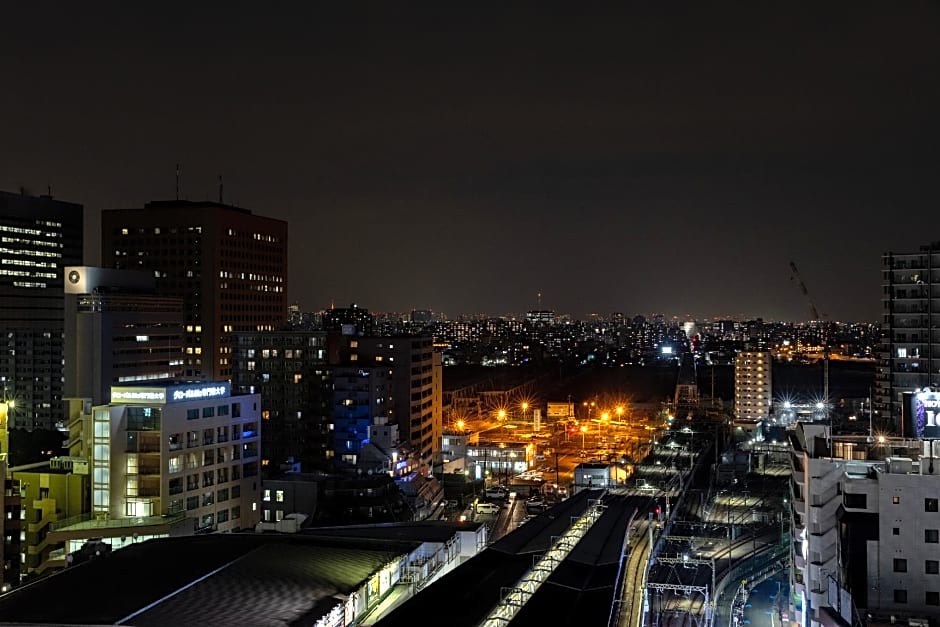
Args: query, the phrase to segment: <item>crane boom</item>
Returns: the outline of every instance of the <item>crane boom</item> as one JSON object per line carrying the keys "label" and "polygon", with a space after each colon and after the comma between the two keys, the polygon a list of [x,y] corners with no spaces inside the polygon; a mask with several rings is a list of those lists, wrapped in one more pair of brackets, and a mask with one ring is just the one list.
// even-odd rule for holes
{"label": "crane boom", "polygon": [[[823,352],[823,375],[824,379],[823,388],[823,399],[826,404],[826,412],[830,419],[830,430],[829,434],[830,442],[832,437],[831,414],[828,407],[829,399],[829,372],[830,350],[829,340],[827,330],[824,328],[822,332]],[[792,272],[791,279],[796,279],[802,292],[806,298],[811,310],[814,320],[819,321],[821,320],[818,310],[811,297],[800,275],[795,263],[791,259],[790,264]]]}
{"label": "crane boom", "polygon": [[807,299],[814,320],[821,320],[818,310],[809,294],[808,290],[800,275],[796,265],[793,261],[790,261],[790,265],[792,272],[791,279],[796,279],[798,282],[802,292]]}

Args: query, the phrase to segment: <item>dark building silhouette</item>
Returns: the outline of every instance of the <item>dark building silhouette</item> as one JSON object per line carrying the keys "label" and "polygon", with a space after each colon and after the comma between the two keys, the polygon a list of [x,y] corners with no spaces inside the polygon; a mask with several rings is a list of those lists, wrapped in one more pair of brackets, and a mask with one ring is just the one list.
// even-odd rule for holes
{"label": "dark building silhouette", "polygon": [[56,200],[51,197],[0,192],[0,251],[2,255],[0,272],[0,396],[14,401],[10,418],[10,428],[50,429],[62,424],[65,414],[62,385],[63,371],[64,283],[63,267],[83,263],[83,205]]}

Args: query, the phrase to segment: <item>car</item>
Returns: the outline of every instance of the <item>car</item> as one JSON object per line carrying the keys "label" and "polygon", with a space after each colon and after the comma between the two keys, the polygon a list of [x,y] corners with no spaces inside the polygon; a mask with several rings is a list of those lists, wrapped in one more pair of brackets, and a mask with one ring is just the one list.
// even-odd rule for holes
{"label": "car", "polygon": [[545,455],[543,454],[538,454],[535,456],[535,460],[538,461],[544,461],[545,459]]}
{"label": "car", "polygon": [[525,503],[526,511],[530,513],[535,512],[540,512],[545,509],[546,505],[544,498],[540,496],[534,496],[528,499],[527,499]]}
{"label": "car", "polygon": [[497,499],[506,499],[508,496],[508,490],[500,486],[491,486],[485,490],[484,494],[486,498]]}
{"label": "car", "polygon": [[496,505],[491,503],[481,502],[476,505],[475,509],[477,514],[499,514],[500,508]]}

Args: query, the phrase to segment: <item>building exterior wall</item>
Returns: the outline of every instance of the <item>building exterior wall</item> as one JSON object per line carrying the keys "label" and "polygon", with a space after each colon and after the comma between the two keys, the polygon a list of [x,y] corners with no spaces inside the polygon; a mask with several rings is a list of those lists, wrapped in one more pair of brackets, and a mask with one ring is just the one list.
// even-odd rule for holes
{"label": "building exterior wall", "polygon": [[770,415],[770,409],[772,405],[772,381],[771,354],[767,352],[739,352],[735,358],[735,415],[737,420],[754,422],[768,419]]}
{"label": "building exterior wall", "polygon": [[255,215],[244,209],[213,202],[159,201],[149,203],[143,208],[102,211],[102,264],[108,267],[145,270],[154,274],[159,294],[183,298],[186,330],[186,375],[211,381],[229,379],[232,374],[233,332],[272,331],[287,321],[287,222]]}
{"label": "building exterior wall", "polygon": [[901,396],[903,392],[911,392],[923,387],[940,388],[939,360],[940,356],[940,241],[919,247],[919,251],[907,253],[885,253],[882,257],[882,303],[883,307],[882,330],[882,349],[876,371],[876,391],[874,406],[882,420],[898,425],[902,419]]}
{"label": "building exterior wall", "polygon": [[332,409],[332,366],[327,363],[324,333],[310,331],[275,331],[259,333],[238,333],[234,339],[232,390],[239,394],[260,393],[262,410],[262,470],[267,478],[289,466],[291,461],[300,463],[304,471],[331,468],[333,458]]}
{"label": "building exterior wall", "polygon": [[0,383],[6,398],[15,399],[16,403],[11,415],[11,428],[51,429],[64,423],[62,378],[64,313],[63,270],[65,266],[82,264],[83,250],[83,206],[55,200],[48,196],[37,197],[0,192],[0,247],[3,253],[3,263],[0,269],[0,367]]}
{"label": "building exterior wall", "polygon": [[860,436],[830,436],[825,425],[800,424],[791,443],[791,536],[793,540],[791,579],[794,599],[802,599],[802,606],[792,603],[796,621],[811,625],[827,624],[823,609],[851,618],[852,607],[875,616],[923,617],[936,615],[940,606],[940,493],[937,488],[940,471],[940,443],[897,438],[871,442]]}
{"label": "building exterior wall", "polygon": [[362,446],[369,442],[372,426],[386,423],[391,414],[391,388],[394,369],[390,366],[336,366],[333,372],[333,437],[335,461],[342,466],[356,466]]}
{"label": "building exterior wall", "polygon": [[47,540],[52,524],[83,513],[87,504],[87,476],[63,471],[52,471],[46,463],[42,468],[20,470],[12,469],[13,478],[18,481],[25,513],[25,541],[22,548],[26,558],[24,573],[28,575],[41,575],[50,567],[50,563],[63,560],[64,555],[57,558],[53,553],[59,546]]}
{"label": "building exterior wall", "polygon": [[197,531],[228,531],[251,528],[259,521],[261,408],[259,395],[230,396],[227,381],[207,384],[176,386],[112,387],[112,404],[93,408],[92,510],[97,516],[109,519],[170,515],[182,512],[195,521]]}
{"label": "building exterior wall", "polygon": [[111,385],[128,385],[181,379],[184,373],[183,318],[182,299],[156,296],[153,275],[137,271],[122,271],[82,266],[65,267],[65,397],[70,398],[87,398],[95,405],[108,403]]}

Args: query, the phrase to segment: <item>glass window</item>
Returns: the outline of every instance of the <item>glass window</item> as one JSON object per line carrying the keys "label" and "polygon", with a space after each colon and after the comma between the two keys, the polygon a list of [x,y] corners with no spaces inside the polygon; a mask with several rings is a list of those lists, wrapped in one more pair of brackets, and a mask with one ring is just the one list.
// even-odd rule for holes
{"label": "glass window", "polygon": [[940,574],[940,560],[925,560],[925,574]]}
{"label": "glass window", "polygon": [[262,500],[266,502],[270,502],[271,500],[271,491],[270,489],[266,489],[264,490],[263,491],[263,496]]}
{"label": "glass window", "polygon": [[907,603],[907,589],[894,589],[893,594],[894,602],[898,604],[903,604]]}
{"label": "glass window", "polygon": [[199,417],[199,412],[198,408],[194,408],[192,409],[188,409],[186,414],[187,420],[191,420],[198,419]]}
{"label": "glass window", "polygon": [[940,501],[936,498],[925,498],[925,512],[936,512],[940,511],[940,509],[938,509],[938,505],[940,505]]}
{"label": "glass window", "polygon": [[276,493],[276,501],[279,502],[284,502],[284,491],[282,490],[277,490]]}
{"label": "glass window", "polygon": [[894,572],[898,572],[900,573],[907,572],[907,560],[905,559],[895,558],[893,561],[893,568]]}
{"label": "glass window", "polygon": [[940,591],[925,591],[925,605],[936,606],[940,605]]}
{"label": "glass window", "polygon": [[925,529],[925,543],[936,543],[940,542],[940,530],[936,529]]}

